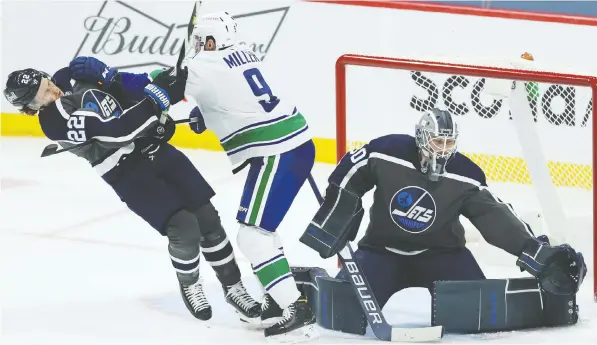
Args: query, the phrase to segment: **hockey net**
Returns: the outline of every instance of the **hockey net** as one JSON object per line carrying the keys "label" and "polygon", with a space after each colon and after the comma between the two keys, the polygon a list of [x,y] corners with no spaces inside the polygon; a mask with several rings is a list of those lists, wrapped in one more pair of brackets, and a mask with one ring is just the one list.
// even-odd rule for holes
{"label": "hockey net", "polygon": [[[536,235],[547,234],[556,244],[568,243],[584,254],[589,270],[584,284],[591,284],[594,296],[597,301],[597,285],[594,278],[594,268],[597,264],[593,181],[593,164],[597,151],[593,150],[595,129],[593,100],[597,95],[597,78],[542,70],[532,59],[496,61],[485,65],[456,63],[443,59],[418,60],[352,55],[342,55],[336,63],[336,114],[337,158],[379,136],[395,133],[414,134],[414,125],[423,112],[433,107],[449,110],[455,117],[460,129],[459,151],[473,160],[485,171],[490,190],[512,205],[517,212],[533,229]],[[488,245],[473,226],[463,217],[468,245],[482,265],[514,267],[514,257]],[[496,275],[511,274],[512,271],[495,270]]]}

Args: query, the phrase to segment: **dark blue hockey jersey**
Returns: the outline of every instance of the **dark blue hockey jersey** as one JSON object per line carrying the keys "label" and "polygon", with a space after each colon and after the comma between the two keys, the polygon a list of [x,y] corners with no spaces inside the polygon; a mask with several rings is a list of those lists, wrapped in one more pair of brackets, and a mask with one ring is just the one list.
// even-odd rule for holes
{"label": "dark blue hockey jersey", "polygon": [[102,176],[115,167],[121,159],[135,151],[135,140],[147,134],[158,122],[155,109],[151,101],[144,99],[135,102],[125,110],[117,98],[111,94],[99,89],[97,85],[81,82],[70,85],[70,78],[63,75],[64,69],[56,73],[55,78],[56,83],[66,94],[48,107],[43,108],[38,115],[42,131],[50,139],[57,142],[63,147],[69,147],[93,139],[94,143],[68,151],[87,160],[96,170]]}
{"label": "dark blue hockey jersey", "polygon": [[460,214],[467,217],[480,232],[487,242],[518,257],[525,243],[532,235],[530,227],[519,218],[511,206],[492,194],[487,187],[485,175],[481,168],[464,155],[457,152],[445,168],[447,172],[444,178],[436,182],[430,181],[420,171],[420,162],[414,137],[407,135],[387,135],[374,140],[360,148],[347,153],[339,163],[329,178],[330,182],[361,196],[375,187],[373,204],[369,213],[370,221],[364,237],[358,246],[412,254],[432,248],[456,248],[465,246],[464,229],[459,219]]}

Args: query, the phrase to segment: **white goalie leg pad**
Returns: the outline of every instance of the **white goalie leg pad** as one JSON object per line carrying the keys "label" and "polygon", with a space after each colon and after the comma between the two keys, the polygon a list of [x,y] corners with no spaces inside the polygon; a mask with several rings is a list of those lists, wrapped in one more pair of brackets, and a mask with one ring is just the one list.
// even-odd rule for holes
{"label": "white goalie leg pad", "polygon": [[252,263],[254,272],[261,284],[282,309],[284,309],[300,297],[300,293],[297,288],[296,284],[288,263],[276,240],[277,235],[253,226],[249,226],[242,224],[238,232],[237,239],[238,246],[243,255]]}

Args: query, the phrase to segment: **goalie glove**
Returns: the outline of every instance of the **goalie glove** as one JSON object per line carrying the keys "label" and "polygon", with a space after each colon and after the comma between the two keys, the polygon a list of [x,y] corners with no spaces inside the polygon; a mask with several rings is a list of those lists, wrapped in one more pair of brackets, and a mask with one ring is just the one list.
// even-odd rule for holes
{"label": "goalie glove", "polygon": [[551,246],[546,242],[542,242],[535,239],[530,239],[526,244],[516,263],[521,269],[528,272],[538,279],[539,283],[543,290],[556,295],[572,295],[577,293],[586,273],[586,266],[582,254],[577,252],[567,244],[555,246]]}
{"label": "goalie glove", "polygon": [[354,240],[364,213],[360,197],[353,193],[334,184],[331,184],[327,187],[325,200],[316,214],[299,240],[303,243],[319,253],[322,258],[328,258],[336,254],[345,247],[348,241]]}

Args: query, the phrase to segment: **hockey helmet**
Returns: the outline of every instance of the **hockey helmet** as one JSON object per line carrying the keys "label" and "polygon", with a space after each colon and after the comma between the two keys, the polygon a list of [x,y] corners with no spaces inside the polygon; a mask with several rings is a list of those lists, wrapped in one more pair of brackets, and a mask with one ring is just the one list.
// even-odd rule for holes
{"label": "hockey helmet", "polygon": [[41,81],[43,78],[52,79],[50,75],[44,72],[29,68],[27,69],[19,70],[13,72],[9,74],[4,93],[5,98],[13,105],[17,107],[24,107],[29,105],[34,99],[41,85]]}
{"label": "hockey helmet", "polygon": [[457,141],[459,133],[458,127],[449,111],[433,108],[424,114],[415,126],[416,142],[420,154],[421,166],[421,170],[431,181],[437,181],[445,175],[446,170],[446,166],[457,150]]}
{"label": "hockey helmet", "polygon": [[229,47],[235,44],[237,40],[237,35],[238,23],[226,12],[216,12],[212,13],[206,14],[197,19],[192,34],[192,45],[195,54],[203,50],[207,40],[211,38],[215,41],[216,50],[221,50]]}

